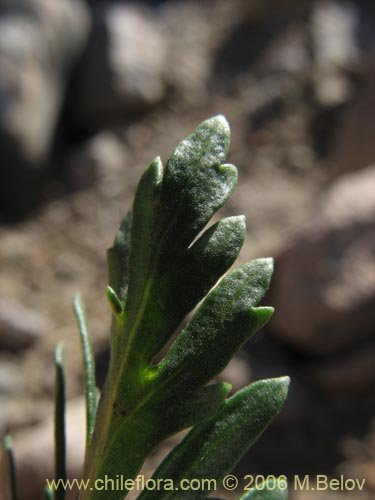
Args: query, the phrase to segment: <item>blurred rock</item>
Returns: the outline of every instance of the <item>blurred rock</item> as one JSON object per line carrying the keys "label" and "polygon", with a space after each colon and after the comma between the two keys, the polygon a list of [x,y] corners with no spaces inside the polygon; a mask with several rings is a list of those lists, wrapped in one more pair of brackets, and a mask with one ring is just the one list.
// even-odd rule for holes
{"label": "blurred rock", "polygon": [[0,154],[2,161],[0,172],[1,187],[0,194],[9,204],[27,203],[27,198],[33,197],[33,187],[28,184],[35,177],[47,161],[68,78],[74,63],[82,50],[87,38],[89,27],[89,17],[84,3],[79,0],[61,0],[57,2],[46,0],[3,0],[1,4],[0,27]]}
{"label": "blurred rock", "polygon": [[252,94],[252,99],[249,99],[249,122],[251,131],[256,132],[266,127],[269,121],[273,120],[282,116],[285,111],[287,98],[289,89],[287,79],[281,77],[275,78],[274,76],[270,78],[264,78],[261,85],[257,85]]}
{"label": "blurred rock", "polygon": [[[11,394],[0,394],[0,405],[1,409],[0,416],[0,435],[4,436],[8,432],[14,433],[16,429],[19,429],[31,426],[37,424],[45,418],[46,413],[50,408],[50,401],[47,401],[39,399],[37,406],[35,403],[35,399],[27,399],[27,396],[21,395],[21,391],[25,389],[25,385],[18,375],[17,387],[13,387],[17,390],[17,397],[15,397],[15,393]],[[18,366],[17,369],[20,371]]]}
{"label": "blurred rock", "polygon": [[7,300],[0,299],[0,349],[5,349],[11,351],[17,351],[31,347],[38,339],[48,331],[49,325],[46,319],[36,312],[31,310],[16,302]]}
{"label": "blurred rock", "polygon": [[345,101],[350,97],[352,88],[348,79],[342,70],[351,66],[357,65],[361,55],[357,34],[360,24],[360,9],[352,2],[340,2],[336,0],[322,0],[314,3],[312,14],[311,25],[313,44],[313,49],[316,66],[316,97],[318,102],[323,105],[336,105]]}
{"label": "blurred rock", "polygon": [[[54,455],[53,421],[52,416],[36,426],[20,431],[14,435],[14,452],[17,465],[17,485],[20,497],[24,500],[34,500],[41,497],[47,479],[53,479]],[[85,411],[83,398],[78,398],[68,403],[66,414],[67,464],[67,478],[72,479],[80,477],[84,454],[85,436]],[[67,500],[75,498],[77,493],[67,492]],[[4,491],[5,485],[0,483],[0,494]],[[0,498],[5,498],[3,493]]]}
{"label": "blurred rock", "polygon": [[[172,92],[178,96],[178,100],[188,106],[203,106],[210,102],[212,89],[216,82],[215,78],[209,83],[212,78],[212,53],[217,43],[218,34],[222,35],[224,32],[218,24],[212,22],[212,7],[208,4],[203,2],[199,4],[192,2],[172,2],[166,3],[162,10],[162,21],[168,43],[167,79]],[[233,20],[232,11],[236,9],[236,4],[227,2],[226,6],[231,10],[225,15],[232,25]]]}
{"label": "blurred rock", "polygon": [[126,151],[124,144],[115,134],[110,131],[105,131],[98,134],[87,142],[71,155],[68,165],[71,179],[70,183],[74,189],[85,187],[91,184],[94,179],[97,181],[97,188],[100,195],[107,199],[114,198],[119,195],[124,188],[124,184],[125,180],[122,175],[125,169]]}
{"label": "blurred rock", "polygon": [[94,26],[91,40],[85,57],[82,64],[78,86],[77,112],[81,122],[88,126],[100,123],[104,120],[121,118],[124,112],[137,112],[146,110],[151,106],[161,101],[165,94],[166,88],[164,80],[166,57],[166,46],[162,31],[159,26],[157,21],[146,7],[117,3],[108,3],[94,10]]}
{"label": "blurred rock", "polygon": [[342,450],[344,454],[345,460],[336,467],[334,473],[329,474],[329,477],[338,477],[342,474],[347,478],[357,478],[361,480],[365,479],[364,487],[362,491],[351,491],[343,489],[343,491],[331,491],[327,490],[323,492],[306,491],[295,492],[293,496],[293,500],[373,500],[375,491],[375,475],[374,477],[375,463],[374,451],[375,445],[375,419],[369,422],[369,430],[368,434],[360,439],[346,436],[342,443]]}
{"label": "blurred rock", "polygon": [[345,393],[350,393],[361,394],[374,392],[375,384],[375,345],[366,345],[358,350],[345,355],[337,359],[331,359],[326,362],[318,364],[314,371],[314,378],[318,383],[322,387],[327,391],[334,394]]}
{"label": "blurred rock", "polygon": [[310,22],[312,40],[311,49],[314,61],[311,72],[315,103],[317,107],[315,111],[315,123],[311,124],[316,151],[321,158],[327,158],[324,166],[332,179],[341,173],[357,170],[375,162],[375,149],[373,135],[375,105],[374,88],[375,61],[373,49],[375,41],[375,11],[373,2],[349,0],[344,2],[333,0],[322,0],[314,3]]}
{"label": "blurred rock", "polygon": [[293,25],[278,37],[273,42],[264,54],[264,61],[262,61],[262,67],[269,72],[273,72],[274,77],[276,72],[283,72],[298,76],[303,76],[309,69],[311,62],[311,55],[309,52],[309,43],[308,34],[301,22],[301,25]]}
{"label": "blurred rock", "polygon": [[329,160],[332,174],[354,171],[364,167],[375,162],[375,143],[374,139],[375,121],[375,56],[364,66],[364,74],[355,96],[343,113],[335,131],[332,143],[332,148]]}
{"label": "blurred rock", "polygon": [[296,241],[276,259],[276,270],[271,289],[271,298],[269,302],[275,306],[276,312],[271,324],[274,333],[296,346],[315,353],[323,353],[332,352],[360,342],[373,331],[375,318],[374,297],[374,260],[375,234],[374,230],[375,202],[374,192],[375,178],[375,169],[371,167],[360,172],[342,177],[323,195],[314,220],[296,237]]}
{"label": "blurred rock", "polygon": [[343,451],[345,456],[345,461],[337,467],[339,471],[349,477],[366,477],[366,490],[370,491],[375,495],[375,478],[374,474],[375,466],[375,457],[374,453],[375,445],[375,419],[373,416],[369,424],[369,432],[364,438],[360,439],[351,437],[347,437],[342,444]]}
{"label": "blurred rock", "polygon": [[21,390],[23,383],[21,374],[18,367],[16,363],[6,359],[0,359],[0,394],[11,395],[16,393]]}

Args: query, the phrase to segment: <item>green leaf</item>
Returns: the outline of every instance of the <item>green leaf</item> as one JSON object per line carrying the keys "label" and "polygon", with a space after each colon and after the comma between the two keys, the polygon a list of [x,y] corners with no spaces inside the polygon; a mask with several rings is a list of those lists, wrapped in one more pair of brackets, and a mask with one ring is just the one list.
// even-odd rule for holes
{"label": "green leaf", "polygon": [[[100,460],[102,472],[94,477],[116,477],[120,463],[122,477],[131,478],[136,476],[146,458],[153,450],[155,446],[170,436],[186,428],[208,419],[214,415],[224,402],[231,388],[230,384],[220,383],[205,388],[194,393],[185,392],[180,394],[178,401],[174,401],[172,397],[161,396],[157,394],[147,400],[136,409],[128,414],[126,410],[115,404],[116,424],[112,428],[111,436],[106,448],[102,450]],[[126,492],[113,491],[105,497],[111,500],[123,498]],[[94,490],[90,495],[90,499],[102,499],[103,493]],[[126,450],[126,460],[124,460],[124,450]]]}
{"label": "green leaf", "polygon": [[[164,276],[164,293],[169,306],[169,314],[171,318],[175,318],[173,323],[178,324],[183,316],[193,308],[201,298],[205,296],[208,292],[233,263],[237,257],[245,239],[246,231],[245,218],[241,216],[224,218],[207,229],[197,241],[186,251],[183,260],[171,260],[169,268]],[[152,352],[157,352],[161,346],[155,346]],[[166,339],[162,338],[161,344]]]}
{"label": "green leaf", "polygon": [[268,480],[264,482],[257,487],[242,496],[239,500],[288,500],[288,487],[287,482],[283,479],[276,478],[276,480]]}
{"label": "green leaf", "polygon": [[244,218],[240,216],[224,219],[210,228],[188,249],[184,253],[171,258],[154,281],[150,294],[159,299],[150,304],[150,305],[142,320],[139,331],[138,343],[142,347],[143,355],[149,364],[162,348],[181,321],[216,283],[220,276],[227,270],[237,257],[245,238],[246,228]]}
{"label": "green leaf", "polygon": [[73,306],[77,321],[81,342],[81,346],[83,358],[84,376],[84,388],[86,408],[86,448],[90,446],[94,429],[97,405],[97,392],[95,378],[95,362],[92,347],[92,342],[85,307],[82,296],[78,294],[74,297]]}
{"label": "green leaf", "polygon": [[44,500],[53,500],[53,493],[49,488],[48,486],[45,486],[44,491]]}
{"label": "green leaf", "polygon": [[152,257],[155,250],[155,239],[154,234],[159,232],[157,217],[158,198],[162,177],[162,163],[158,156],[145,171],[139,183],[136,194],[133,206],[133,220],[131,230],[129,269],[129,293],[126,308],[127,313],[131,319],[137,311],[142,300],[151,266]]}
{"label": "green leaf", "polygon": [[[281,408],[286,398],[289,381],[288,377],[258,381],[246,387],[225,402],[219,411],[211,420],[195,427],[167,457],[154,473],[153,478],[166,478],[173,479],[176,485],[183,479],[215,479],[219,481],[232,470],[246,451],[259,437],[269,425]],[[176,500],[183,499],[196,500],[206,498],[208,491],[201,491],[195,492],[190,491],[186,492],[146,491],[142,492],[138,500]]]}
{"label": "green leaf", "polygon": [[[55,355],[56,385],[55,408],[55,479],[57,482],[60,478],[64,482],[66,479],[66,452],[65,429],[65,380],[63,362],[63,346],[61,342],[56,346]],[[55,500],[65,500],[65,489],[60,485],[56,490],[54,496]]]}
{"label": "green leaf", "polygon": [[[243,217],[229,218],[211,228],[191,247],[193,240],[212,215],[225,201],[230,194],[237,179],[236,167],[220,165],[225,156],[229,140],[229,128],[223,117],[216,117],[203,123],[172,155],[167,165],[164,179],[160,159],[154,160],[143,175],[138,187],[133,207],[129,246],[127,232],[130,223],[125,224],[108,255],[110,270],[110,284],[121,302],[127,277],[117,282],[113,270],[125,273],[125,261],[129,264],[129,278],[127,298],[124,312],[113,319],[111,338],[112,355],[110,373],[122,372],[121,378],[131,390],[119,389],[120,399],[133,406],[140,397],[142,390],[142,377],[146,368],[166,343],[184,317],[203,297],[235,260],[243,243],[246,231]],[[176,198],[178,189],[173,189],[173,195],[167,197],[165,184],[171,176],[176,180],[181,175],[186,181],[183,189]],[[193,160],[183,152],[192,148],[198,148],[197,157]],[[111,304],[117,312],[119,305],[112,294]],[[180,170],[183,155],[186,169]],[[187,226],[191,234],[186,241]],[[178,169],[176,165],[176,153],[179,158]],[[202,161],[197,160],[202,154]]]}
{"label": "green leaf", "polygon": [[171,235],[181,245],[189,244],[211,217],[227,200],[237,182],[237,169],[231,165],[223,165],[228,151],[230,139],[230,132],[229,125],[223,116],[219,115],[202,122],[191,135],[181,142],[173,152],[167,163],[162,187],[161,204],[168,220],[174,214],[168,229]]}
{"label": "green leaf", "polygon": [[[109,283],[107,295],[112,311],[110,366],[96,415],[95,428],[83,473],[85,479],[123,476],[130,479],[136,476],[150,452],[167,437],[188,427],[194,428],[178,449],[166,465],[176,476],[183,470],[189,475],[200,460],[204,470],[220,475],[231,466],[264,429],[279,409],[279,382],[272,381],[255,384],[228,400],[229,384],[207,385],[226,365],[242,345],[268,321],[274,309],[267,307],[257,307],[268,287],[272,272],[272,259],[261,259],[251,262],[232,272],[215,286],[237,257],[244,241],[246,230],[244,216],[229,217],[205,228],[214,214],[228,199],[237,181],[237,169],[224,163],[229,145],[229,127],[224,117],[218,116],[205,121],[173,151],[163,172],[161,160],[157,157],[145,171],[138,186],[132,210],[122,223],[113,245],[108,251]],[[161,354],[185,317],[204,298],[190,322],[160,360]],[[80,500],[102,499],[101,491],[80,492]],[[109,500],[121,500],[126,492],[113,491],[105,495]],[[232,436],[233,446],[226,442],[225,434]],[[209,444],[207,450],[203,445],[206,436]],[[254,415],[249,417],[249,407]]]}
{"label": "green leaf", "polygon": [[[201,388],[196,391],[188,391],[184,392],[176,386],[175,393],[158,393],[153,397],[154,413],[162,412],[163,418],[157,423],[155,421],[154,434],[161,436],[157,439],[163,439],[212,416],[218,409],[225,400],[232,388],[230,384],[222,382]],[[157,430],[157,424],[161,426],[159,432]]]}
{"label": "green leaf", "polygon": [[13,450],[13,443],[12,439],[10,435],[5,435],[3,442],[4,448],[8,458],[9,466],[10,486],[10,490],[11,500],[18,500],[16,481],[16,471]]}
{"label": "green leaf", "polygon": [[116,235],[113,246],[107,250],[107,262],[109,278],[109,285],[115,292],[121,301],[124,301],[126,297],[129,275],[128,265],[129,267],[130,241],[130,234],[132,217],[132,213],[130,210],[124,218]]}
{"label": "green leaf", "polygon": [[221,372],[241,346],[247,340],[268,321],[273,313],[273,308],[267,307],[254,308],[259,302],[268,288],[273,268],[271,259],[260,259],[248,263],[228,275],[220,283],[206,298],[186,328],[178,337],[163,360],[153,373],[154,384],[162,384],[166,391],[166,378],[172,384],[190,388],[199,387]]}
{"label": "green leaf", "polygon": [[[146,365],[158,353],[183,318],[202,298],[234,261],[242,245],[245,231],[243,221],[237,221],[238,230],[230,246],[226,245],[217,252],[216,266],[210,274],[208,283],[195,273],[193,268],[194,252],[189,252],[189,246],[214,213],[226,201],[237,181],[237,172],[235,167],[221,164],[225,157],[229,142],[229,127],[223,117],[216,117],[202,123],[192,135],[180,144],[168,160],[164,177],[162,178],[160,160],[154,161],[146,171],[141,180],[134,203],[131,236],[129,295],[125,308],[129,333],[121,335],[127,343],[125,357],[130,350],[139,351],[139,362],[143,357]],[[181,280],[189,279],[186,292],[180,300]],[[196,151],[191,157],[191,150]]]}
{"label": "green leaf", "polygon": [[[123,329],[124,309],[128,286],[129,276],[130,237],[132,218],[132,211],[129,211],[122,221],[119,229],[117,233],[112,247],[107,250],[107,262],[109,278],[109,286],[107,287],[107,298],[110,302],[111,308],[114,315],[112,319],[111,332],[111,357],[110,370],[116,371],[122,355],[122,349],[119,345],[121,338],[121,333]],[[108,293],[109,288],[114,293]],[[119,314],[120,307],[122,312]]]}
{"label": "green leaf", "polygon": [[163,187],[163,199],[177,199],[188,183],[191,176],[197,169],[203,170],[212,166],[222,164],[225,160],[229,148],[230,138],[230,132],[229,125],[224,116],[218,115],[202,122],[191,135],[181,142],[175,149],[168,160]]}
{"label": "green leaf", "polygon": [[112,310],[113,314],[116,316],[120,315],[124,312],[123,305],[120,299],[114,290],[109,286],[107,286],[106,291],[107,298]]}
{"label": "green leaf", "polygon": [[173,214],[169,228],[169,237],[175,239],[177,245],[183,248],[184,246],[189,245],[194,238],[204,227],[214,214],[226,201],[232,192],[238,180],[237,169],[232,165],[222,165],[216,164],[204,169],[199,168],[194,171],[189,181],[184,190]]}

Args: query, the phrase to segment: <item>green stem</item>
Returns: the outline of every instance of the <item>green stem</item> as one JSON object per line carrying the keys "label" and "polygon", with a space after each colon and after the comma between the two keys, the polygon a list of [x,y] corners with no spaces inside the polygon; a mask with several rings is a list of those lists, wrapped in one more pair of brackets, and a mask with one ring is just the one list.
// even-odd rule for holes
{"label": "green stem", "polygon": [[[61,342],[56,346],[55,355],[56,381],[55,417],[55,481],[66,481],[66,454],[65,431],[65,382],[63,362],[63,346]],[[65,500],[65,491],[61,483],[57,488],[54,496],[55,500]]]}
{"label": "green stem", "polygon": [[95,377],[95,362],[92,347],[92,343],[84,302],[81,295],[77,294],[74,298],[73,306],[76,317],[81,340],[81,345],[83,358],[84,374],[84,387],[86,406],[86,420],[87,424],[86,439],[86,449],[90,446],[94,430],[97,406],[97,393]]}
{"label": "green stem", "polygon": [[47,485],[44,489],[44,500],[54,500],[53,496],[53,492],[50,490],[48,486]]}
{"label": "green stem", "polygon": [[14,460],[12,439],[10,435],[6,435],[4,439],[4,447],[8,457],[9,463],[10,478],[10,482],[11,500],[17,500],[18,498],[17,494],[16,481],[15,462]]}

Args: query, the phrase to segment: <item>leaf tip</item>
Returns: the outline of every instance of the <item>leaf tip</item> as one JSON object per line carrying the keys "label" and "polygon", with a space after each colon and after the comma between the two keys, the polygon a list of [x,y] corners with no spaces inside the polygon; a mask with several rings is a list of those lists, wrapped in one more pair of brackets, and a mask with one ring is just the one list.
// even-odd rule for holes
{"label": "leaf tip", "polygon": [[229,218],[239,222],[240,223],[244,225],[246,224],[246,216],[243,214],[239,214],[241,215],[233,216],[229,217]]}
{"label": "leaf tip", "polygon": [[11,436],[11,435],[8,434],[4,436],[3,440],[3,444],[4,448],[7,452],[12,451],[13,447],[13,440]]}
{"label": "leaf tip", "polygon": [[217,166],[218,170],[223,174],[224,174],[230,183],[231,188],[231,192],[232,192],[236,185],[238,181],[238,170],[236,166],[232,164],[228,163],[224,163]]}
{"label": "leaf tip", "polygon": [[230,128],[229,124],[224,115],[220,114],[207,119],[204,121],[197,127],[196,131],[203,131],[211,137],[215,143],[221,144],[223,149],[221,157],[221,161],[224,160],[229,148],[230,140]]}
{"label": "leaf tip", "polygon": [[283,377],[279,377],[279,379],[278,379],[281,386],[285,387],[286,389],[287,390],[290,384],[290,377],[288,376],[281,376]]}
{"label": "leaf tip", "polygon": [[157,177],[159,177],[161,179],[162,176],[163,166],[162,160],[160,156],[156,156],[152,162],[151,163],[150,167],[155,170]]}
{"label": "leaf tip", "polygon": [[73,299],[73,306],[74,308],[81,303],[82,299],[82,294],[79,292],[78,292],[74,294]]}
{"label": "leaf tip", "polygon": [[223,114],[218,114],[204,121],[203,124],[205,124],[211,128],[216,129],[217,132],[228,136],[230,135],[230,126],[226,118]]}
{"label": "leaf tip", "polygon": [[227,394],[227,395],[232,391],[233,387],[231,383],[227,382],[221,382],[222,389],[223,393]]}
{"label": "leaf tip", "polygon": [[111,308],[114,315],[116,316],[122,313],[124,309],[124,307],[122,303],[114,289],[110,286],[106,286],[106,295]]}
{"label": "leaf tip", "polygon": [[251,307],[250,310],[250,314],[255,315],[256,319],[256,330],[259,330],[265,326],[271,318],[274,313],[274,308],[269,306],[262,306],[260,307]]}
{"label": "leaf tip", "polygon": [[246,217],[243,215],[239,215],[235,216],[232,216],[226,217],[220,220],[216,225],[220,227],[222,227],[239,230],[241,233],[246,232]]}
{"label": "leaf tip", "polygon": [[267,258],[262,258],[258,260],[270,273],[272,273],[274,269],[274,259],[271,257],[265,257]]}
{"label": "leaf tip", "polygon": [[274,386],[275,395],[277,393],[282,404],[284,403],[287,397],[290,383],[290,377],[288,376],[282,376],[274,379],[270,379]]}
{"label": "leaf tip", "polygon": [[223,223],[225,223],[227,227],[231,227],[232,228],[238,233],[242,235],[243,239],[244,240],[246,236],[246,217],[243,215],[238,215],[236,216],[232,216],[222,219]]}
{"label": "leaf tip", "polygon": [[55,355],[54,360],[55,358],[55,364],[59,366],[62,366],[63,362],[63,355],[64,347],[63,342],[59,342],[56,346],[55,351]]}

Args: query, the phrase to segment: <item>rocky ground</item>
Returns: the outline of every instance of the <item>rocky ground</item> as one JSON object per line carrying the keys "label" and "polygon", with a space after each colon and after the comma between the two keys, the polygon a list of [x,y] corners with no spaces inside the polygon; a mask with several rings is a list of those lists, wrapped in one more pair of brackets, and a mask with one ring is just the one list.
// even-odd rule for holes
{"label": "rocky ground", "polygon": [[[374,459],[373,400],[375,355],[374,336],[374,264],[375,108],[374,5],[370,2],[244,0],[172,1],[140,3],[63,0],[53,7],[48,0],[0,0],[0,380],[0,434],[14,433],[26,498],[37,498],[34,489],[51,463],[48,416],[53,395],[53,349],[58,340],[64,340],[69,399],[82,393],[80,350],[71,305],[73,293],[81,291],[86,300],[97,358],[98,380],[103,380],[108,359],[109,310],[104,295],[106,283],[105,253],[123,215],[129,207],[139,175],[156,154],[165,161],[172,148],[204,119],[221,112],[231,123],[232,139],[229,161],[239,166],[239,184],[223,214],[246,214],[249,234],[239,260],[271,255],[276,259],[275,277],[267,301],[278,310],[270,325],[230,364],[226,375],[237,387],[257,378],[288,374],[292,377],[291,393],[283,413],[240,465],[238,473],[347,475],[366,478],[365,492],[293,492],[293,500],[367,500],[374,494]],[[71,474],[77,476],[81,453],[77,437],[73,436]],[[79,404],[72,403],[73,427],[79,435]],[[35,434],[45,448],[35,448]]]}

